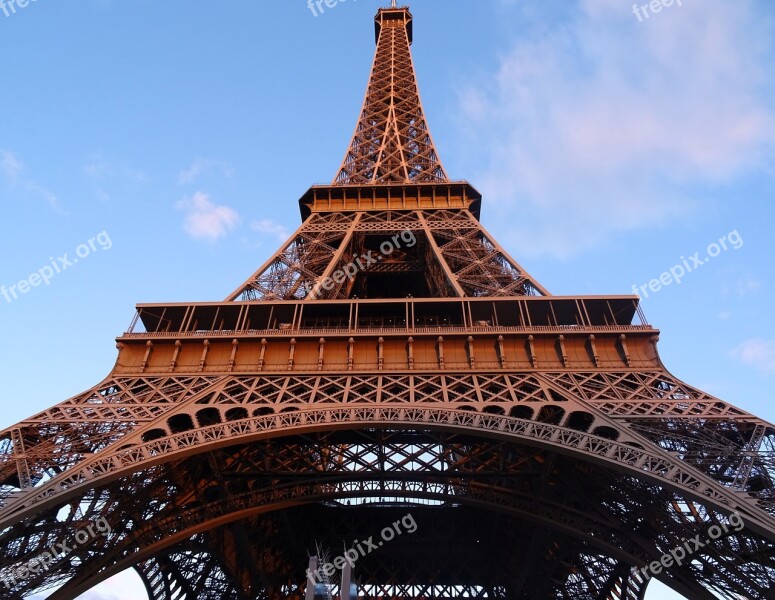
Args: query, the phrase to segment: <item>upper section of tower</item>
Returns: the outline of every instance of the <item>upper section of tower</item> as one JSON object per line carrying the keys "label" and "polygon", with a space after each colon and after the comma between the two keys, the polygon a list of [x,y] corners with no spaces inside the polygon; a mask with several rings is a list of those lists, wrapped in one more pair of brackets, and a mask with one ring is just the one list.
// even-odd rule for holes
{"label": "upper section of tower", "polygon": [[340,169],[334,180],[334,185],[400,183],[447,182],[448,178],[436,151],[427,123],[420,98],[410,48],[412,41],[412,16],[407,7],[397,8],[394,0],[392,7],[379,9],[375,22],[377,47],[365,99],[353,137]]}
{"label": "upper section of tower", "polygon": [[[412,37],[412,16],[408,9],[394,6],[380,9],[376,17],[377,48],[366,97],[353,139],[337,177],[330,186],[314,186],[299,200],[304,224],[275,255],[229,296],[228,301],[331,301],[350,300],[377,301],[393,298],[436,299],[533,296],[549,294],[484,229],[478,220],[481,195],[465,181],[450,182],[436,153],[421,106],[410,48]],[[369,309],[385,317],[389,309],[379,303],[361,313],[362,317]],[[436,317],[441,322],[452,322],[452,317]]]}

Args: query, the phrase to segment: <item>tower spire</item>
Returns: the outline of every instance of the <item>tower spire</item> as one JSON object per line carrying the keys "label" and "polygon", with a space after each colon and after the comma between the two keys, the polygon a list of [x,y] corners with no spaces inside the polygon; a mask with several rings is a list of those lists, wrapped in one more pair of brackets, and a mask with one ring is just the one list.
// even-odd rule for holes
{"label": "tower spire", "polygon": [[379,9],[376,19],[377,47],[366,95],[353,138],[333,184],[339,185],[414,182],[447,182],[448,178],[436,151],[425,117],[419,94],[410,48],[412,41],[412,16],[407,8],[397,8],[396,0],[392,0],[391,7]]}

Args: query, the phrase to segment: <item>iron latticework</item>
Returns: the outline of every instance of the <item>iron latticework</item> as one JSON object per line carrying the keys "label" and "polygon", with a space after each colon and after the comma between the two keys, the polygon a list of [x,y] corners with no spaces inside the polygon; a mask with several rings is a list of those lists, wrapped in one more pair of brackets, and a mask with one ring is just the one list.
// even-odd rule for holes
{"label": "iron latticework", "polygon": [[[360,591],[374,598],[545,598],[642,600],[651,563],[658,578],[691,599],[775,598],[775,427],[678,380],[665,369],[657,352],[658,331],[645,321],[635,296],[553,297],[479,225],[480,195],[468,183],[448,181],[427,131],[409,54],[411,16],[406,8],[380,9],[377,19],[377,52],[363,112],[342,169],[332,185],[312,187],[300,200],[303,223],[283,247],[223,303],[140,304],[130,329],[118,338],[118,359],[108,378],[90,390],[0,432],[0,596],[18,599],[54,587],[53,600],[72,599],[123,569],[135,568],[152,600],[304,598],[308,582],[304,571],[317,545],[332,549],[373,536],[410,513],[417,527],[359,558],[355,568]],[[679,564],[663,558],[694,539],[705,542]]]}
{"label": "iron latticework", "polygon": [[406,10],[380,10],[376,18],[377,48],[365,99],[353,138],[335,182],[339,184],[364,184],[426,182],[440,183],[449,180],[434,146],[421,103],[410,48],[412,41],[412,17]]}

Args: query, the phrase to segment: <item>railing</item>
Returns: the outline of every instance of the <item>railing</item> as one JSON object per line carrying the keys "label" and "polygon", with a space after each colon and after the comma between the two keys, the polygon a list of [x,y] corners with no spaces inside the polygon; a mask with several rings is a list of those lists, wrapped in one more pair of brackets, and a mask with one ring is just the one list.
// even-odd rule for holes
{"label": "railing", "polygon": [[481,333],[575,333],[646,331],[654,330],[651,325],[627,325],[587,326],[567,325],[563,326],[477,326],[473,327],[455,326],[415,327],[380,327],[342,328],[333,327],[327,328],[221,330],[201,330],[186,332],[126,332],[120,337],[129,339],[146,338],[232,337],[299,336],[314,336],[372,334],[376,335],[393,334],[412,335],[416,334]]}

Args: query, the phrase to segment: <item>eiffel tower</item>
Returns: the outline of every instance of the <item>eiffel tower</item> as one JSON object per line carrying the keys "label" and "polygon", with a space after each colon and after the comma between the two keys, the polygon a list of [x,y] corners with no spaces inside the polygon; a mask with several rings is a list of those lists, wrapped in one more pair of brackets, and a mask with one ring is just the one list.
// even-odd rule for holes
{"label": "eiffel tower", "polygon": [[53,600],[70,600],[129,567],[138,572],[152,600],[304,598],[310,582],[305,570],[316,547],[360,549],[354,571],[361,593],[371,598],[642,599],[653,577],[693,600],[775,598],[775,427],[676,379],[664,368],[657,351],[658,331],[645,321],[636,295],[554,297],[521,267],[479,223],[481,196],[468,182],[450,180],[436,151],[421,103],[411,56],[412,14],[394,3],[376,14],[376,51],[367,92],[351,143],[332,185],[314,186],[300,198],[302,225],[281,248],[222,303],[139,304],[131,328],[117,339],[118,357],[111,374],[94,388],[0,432],[0,598],[16,599],[49,589]]}

